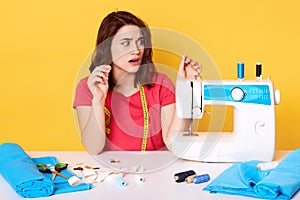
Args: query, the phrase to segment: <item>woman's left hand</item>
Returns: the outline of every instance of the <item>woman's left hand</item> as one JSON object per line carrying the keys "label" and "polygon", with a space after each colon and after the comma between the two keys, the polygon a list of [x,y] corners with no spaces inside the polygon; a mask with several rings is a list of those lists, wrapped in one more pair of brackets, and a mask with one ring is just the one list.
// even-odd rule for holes
{"label": "woman's left hand", "polygon": [[178,71],[178,75],[182,78],[190,80],[195,80],[199,79],[202,68],[200,64],[196,61],[194,61],[190,58],[184,55],[183,54],[179,67]]}

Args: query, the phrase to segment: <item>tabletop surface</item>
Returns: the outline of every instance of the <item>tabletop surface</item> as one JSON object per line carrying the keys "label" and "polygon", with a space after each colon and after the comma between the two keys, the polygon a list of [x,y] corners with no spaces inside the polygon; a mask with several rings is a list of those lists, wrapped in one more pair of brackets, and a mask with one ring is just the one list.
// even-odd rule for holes
{"label": "tabletop surface", "polygon": [[[226,169],[232,165],[232,163],[206,163],[179,159],[175,157],[168,151],[152,152],[105,152],[97,156],[92,156],[86,152],[82,151],[65,151],[61,152],[57,151],[28,151],[28,155],[33,158],[36,157],[53,156],[57,157],[60,162],[66,162],[72,167],[79,163],[83,163],[86,165],[95,167],[117,169],[123,168],[128,169],[137,165],[145,167],[145,173],[143,174],[145,181],[141,183],[136,180],[133,174],[124,174],[128,185],[121,187],[115,183],[112,179],[108,179],[103,182],[95,184],[91,190],[85,191],[62,194],[50,196],[46,198],[33,198],[39,200],[43,200],[47,199],[52,200],[70,200],[85,199],[89,200],[108,199],[128,199],[133,200],[158,199],[168,199],[177,200],[190,199],[227,200],[254,199],[246,197],[220,194],[212,194],[202,190],[209,182],[198,184],[175,183],[173,174],[189,170],[193,170],[198,174],[209,174],[212,180],[220,174]],[[0,174],[0,200],[15,200],[22,199],[5,180]],[[273,160],[280,161],[290,151],[276,151],[275,155]],[[294,195],[293,199],[300,199],[300,191]],[[112,159],[119,162],[111,162]]]}

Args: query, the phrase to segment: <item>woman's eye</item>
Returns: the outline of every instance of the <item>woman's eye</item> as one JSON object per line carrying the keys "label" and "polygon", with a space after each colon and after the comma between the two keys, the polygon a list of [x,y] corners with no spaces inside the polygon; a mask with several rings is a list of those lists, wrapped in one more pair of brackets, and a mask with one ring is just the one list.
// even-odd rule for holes
{"label": "woman's eye", "polygon": [[141,39],[137,41],[137,45],[140,46],[144,46],[144,39]]}
{"label": "woman's eye", "polygon": [[121,43],[123,46],[129,46],[130,42],[129,44],[129,41],[125,41]]}

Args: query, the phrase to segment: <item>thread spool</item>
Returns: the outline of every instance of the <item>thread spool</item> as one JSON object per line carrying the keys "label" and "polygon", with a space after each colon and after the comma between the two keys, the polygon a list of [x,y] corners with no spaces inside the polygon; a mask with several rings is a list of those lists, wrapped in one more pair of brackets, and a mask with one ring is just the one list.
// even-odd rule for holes
{"label": "thread spool", "polygon": [[237,67],[237,75],[239,80],[243,80],[244,78],[244,63],[242,62],[238,62]]}
{"label": "thread spool", "polygon": [[257,80],[261,80],[262,78],[262,64],[259,62],[257,62],[256,65],[256,78]]}
{"label": "thread spool", "polygon": [[127,184],[126,180],[122,177],[117,177],[116,180],[117,185],[121,186],[122,187],[126,186]]}
{"label": "thread spool", "polygon": [[193,178],[193,182],[194,184],[198,184],[206,182],[210,180],[210,176],[208,174],[204,174],[202,175],[194,176]]}
{"label": "thread spool", "polygon": [[188,170],[188,171],[177,173],[174,175],[174,178],[175,182],[180,183],[180,182],[184,182],[186,178],[192,175],[193,175],[197,174],[192,170]]}
{"label": "thread spool", "polygon": [[137,181],[138,182],[144,182],[145,180],[144,176],[141,174],[135,174],[135,178]]}
{"label": "thread spool", "polygon": [[193,183],[193,178],[198,175],[190,175],[192,176],[187,176],[189,177],[185,178],[185,182],[188,183]]}

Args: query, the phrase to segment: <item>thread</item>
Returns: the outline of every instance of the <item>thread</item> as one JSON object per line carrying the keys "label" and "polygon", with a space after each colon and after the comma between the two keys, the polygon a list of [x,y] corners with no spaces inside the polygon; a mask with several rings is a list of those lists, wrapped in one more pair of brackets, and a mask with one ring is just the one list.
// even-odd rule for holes
{"label": "thread", "polygon": [[144,182],[145,180],[144,176],[141,174],[135,174],[135,179],[139,182]]}
{"label": "thread", "polygon": [[116,180],[117,185],[122,186],[122,187],[127,185],[126,180],[122,177],[117,177]]}
{"label": "thread", "polygon": [[262,64],[259,62],[257,62],[256,65],[256,78],[257,80],[261,80],[262,78]]}
{"label": "thread", "polygon": [[180,182],[184,182],[186,178],[192,175],[193,175],[197,174],[192,170],[188,170],[188,171],[177,173],[174,175],[174,178],[175,182],[180,183]]}
{"label": "thread", "polygon": [[202,175],[194,176],[193,178],[193,182],[194,184],[198,184],[206,182],[210,180],[210,176],[208,174],[204,174]]}
{"label": "thread", "polygon": [[190,175],[192,176],[187,176],[189,177],[185,178],[185,182],[188,183],[193,183],[193,178],[198,175]]}
{"label": "thread", "polygon": [[244,78],[244,63],[242,62],[238,62],[237,67],[237,71],[238,79],[243,80]]}

